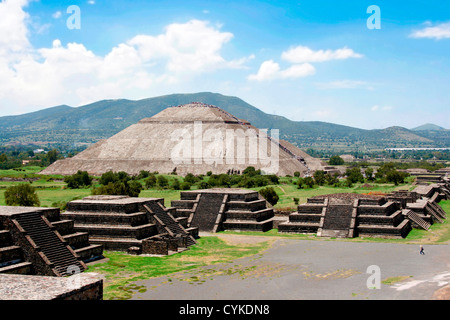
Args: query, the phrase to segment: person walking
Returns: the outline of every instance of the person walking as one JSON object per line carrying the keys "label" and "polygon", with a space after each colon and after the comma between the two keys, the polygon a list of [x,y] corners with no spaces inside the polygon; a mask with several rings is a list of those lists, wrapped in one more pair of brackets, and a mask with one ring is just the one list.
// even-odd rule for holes
{"label": "person walking", "polygon": [[424,249],[423,245],[420,245],[420,253],[421,255],[425,255]]}

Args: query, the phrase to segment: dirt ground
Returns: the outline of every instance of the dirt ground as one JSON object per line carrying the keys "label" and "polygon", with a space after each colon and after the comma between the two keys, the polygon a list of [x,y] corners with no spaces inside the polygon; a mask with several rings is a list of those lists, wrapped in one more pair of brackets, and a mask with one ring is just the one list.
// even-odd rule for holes
{"label": "dirt ground", "polygon": [[[448,244],[425,246],[426,255],[420,255],[418,244],[405,244],[315,240],[300,240],[277,237],[254,236],[230,234],[214,234],[230,244],[248,244],[266,241],[272,242],[270,248],[257,255],[239,259],[230,263],[218,264],[137,282],[138,287],[145,289],[133,296],[132,300],[228,300],[367,300],[450,300],[450,252]],[[378,266],[381,284],[377,289],[368,284],[371,276],[368,272],[370,266]]]}

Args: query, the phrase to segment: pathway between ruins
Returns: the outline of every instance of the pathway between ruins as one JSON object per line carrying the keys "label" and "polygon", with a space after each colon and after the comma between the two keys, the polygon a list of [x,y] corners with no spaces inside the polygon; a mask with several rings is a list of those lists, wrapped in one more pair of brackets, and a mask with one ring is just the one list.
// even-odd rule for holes
{"label": "pathway between ruins", "polygon": [[[294,240],[277,238],[269,249],[262,254],[236,260],[231,263],[213,265],[190,271],[177,273],[162,277],[136,282],[137,285],[146,287],[146,291],[134,295],[132,300],[229,300],[325,300],[329,299],[348,300],[383,300],[387,299],[424,300],[435,299],[438,291],[442,292],[450,286],[450,252],[448,244],[425,246],[426,255],[419,255],[419,244],[365,243],[342,241],[312,240]],[[368,273],[369,266],[379,266],[381,285],[379,289],[371,287],[371,279],[372,273]],[[234,236],[226,241],[239,241],[239,236]],[[242,241],[252,241],[251,237],[244,235]],[[255,241],[262,241],[265,237],[256,237]],[[402,279],[398,283],[392,279]]]}

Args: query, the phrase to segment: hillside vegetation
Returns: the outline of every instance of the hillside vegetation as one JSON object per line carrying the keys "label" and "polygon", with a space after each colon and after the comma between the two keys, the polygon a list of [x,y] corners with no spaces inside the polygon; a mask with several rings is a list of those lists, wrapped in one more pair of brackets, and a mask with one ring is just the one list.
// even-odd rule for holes
{"label": "hillside vegetation", "polygon": [[116,100],[104,100],[76,108],[64,105],[54,107],[23,115],[0,117],[0,144],[28,144],[62,146],[90,144],[109,137],[144,118],[152,116],[168,107],[194,102],[201,102],[217,106],[238,117],[249,121],[255,126],[262,129],[280,129],[280,138],[289,141],[304,149],[311,148],[327,149],[332,148],[343,150],[353,149],[380,150],[391,147],[450,147],[450,130],[431,131],[427,130],[412,131],[401,127],[391,127],[379,130],[367,130],[330,123],[315,121],[292,121],[284,117],[267,114],[255,107],[236,97],[222,95],[215,93],[204,92],[192,94],[174,94],[135,101],[122,99]]}

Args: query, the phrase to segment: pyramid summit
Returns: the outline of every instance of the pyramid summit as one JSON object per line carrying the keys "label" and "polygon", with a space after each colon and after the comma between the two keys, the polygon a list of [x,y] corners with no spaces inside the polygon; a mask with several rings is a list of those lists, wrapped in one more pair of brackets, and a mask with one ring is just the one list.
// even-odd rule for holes
{"label": "pyramid summit", "polygon": [[240,119],[216,106],[194,102],[187,104],[168,108],[149,118],[145,118],[114,135],[108,139],[99,141],[74,157],[57,161],[42,171],[42,174],[53,174],[70,175],[82,170],[94,175],[100,175],[108,171],[123,171],[133,175],[137,174],[142,170],[163,173],[175,172],[180,175],[192,174],[204,174],[209,171],[215,174],[226,173],[231,170],[242,172],[247,166],[252,166],[265,172],[280,175],[293,175],[297,170],[303,176],[314,170],[321,169],[323,164],[289,143],[278,139],[278,130],[270,130],[258,129],[245,120]]}

